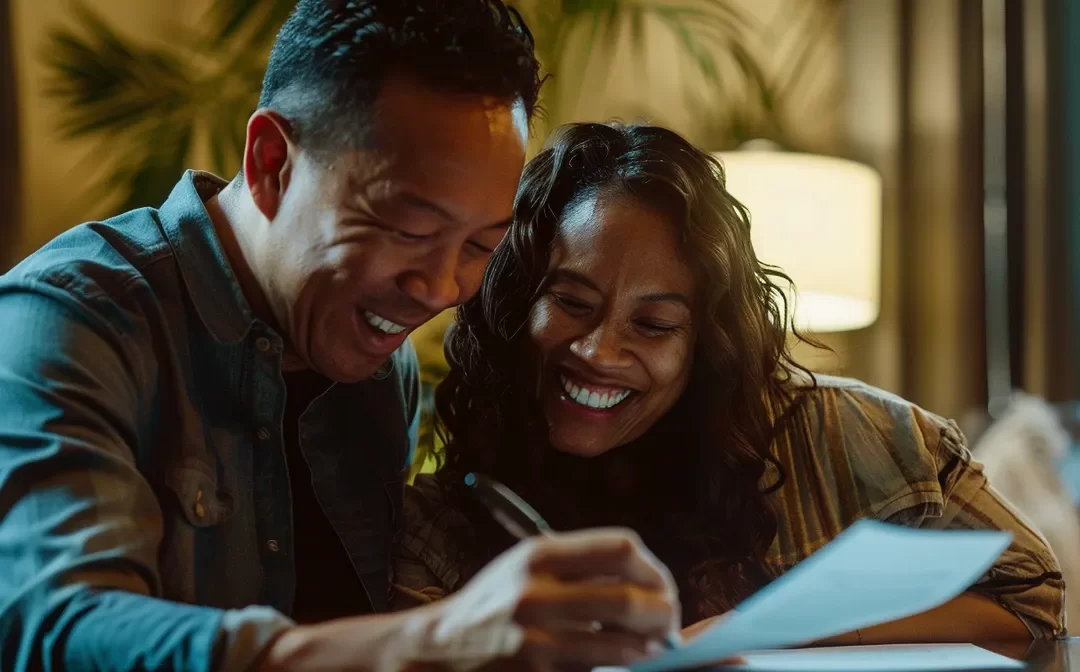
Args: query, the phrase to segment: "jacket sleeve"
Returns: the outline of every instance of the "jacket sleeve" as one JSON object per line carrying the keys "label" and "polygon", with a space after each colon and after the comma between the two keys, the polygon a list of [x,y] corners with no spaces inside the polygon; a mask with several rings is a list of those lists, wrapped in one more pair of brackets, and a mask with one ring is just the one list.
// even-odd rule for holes
{"label": "jacket sleeve", "polygon": [[1065,634],[1064,596],[1065,586],[1057,559],[1042,535],[990,486],[980,464],[974,460],[961,432],[955,423],[920,412],[919,417],[929,451],[916,457],[930,461],[937,474],[933,495],[940,498],[939,515],[926,515],[925,509],[918,507],[897,511],[888,521],[918,527],[945,529],[1002,530],[1012,533],[1012,542],[987,573],[970,589],[994,600],[1021,620],[1036,639],[1053,639]]}
{"label": "jacket sleeve", "polygon": [[140,420],[150,412],[146,381],[151,364],[134,344],[141,325],[138,317],[118,309],[111,312],[93,309],[60,289],[50,285],[0,289],[0,659],[5,669],[86,671],[169,670],[246,670],[274,635],[292,623],[267,607],[228,611],[162,600],[156,558],[163,535],[162,511],[150,485],[135,466]]}

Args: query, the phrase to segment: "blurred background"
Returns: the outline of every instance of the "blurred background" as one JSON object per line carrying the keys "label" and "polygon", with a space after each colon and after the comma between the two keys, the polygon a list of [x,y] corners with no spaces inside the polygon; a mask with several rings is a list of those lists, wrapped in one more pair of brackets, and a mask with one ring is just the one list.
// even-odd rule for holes
{"label": "blurred background", "polygon": [[[535,127],[534,152],[552,125],[573,120],[646,120],[675,129],[706,150],[726,153],[735,195],[750,203],[761,258],[789,267],[804,292],[820,288],[834,307],[856,306],[859,316],[846,322],[803,320],[834,352],[799,349],[799,358],[817,370],[861,378],[960,422],[974,437],[1005,407],[1014,389],[1048,399],[1064,424],[1072,423],[1079,376],[1080,189],[1071,189],[1080,161],[1080,6],[1072,0],[524,0],[515,2],[535,33],[544,67],[552,76],[543,93],[544,116]],[[137,206],[160,204],[185,168],[206,169],[231,178],[239,164],[246,119],[255,106],[270,42],[293,4],[285,0],[1,0],[0,22],[0,272],[68,227]],[[442,375],[441,337],[447,318],[415,335],[429,389]],[[798,190],[810,182],[839,197],[827,202]],[[818,158],[801,168],[787,159]]]}

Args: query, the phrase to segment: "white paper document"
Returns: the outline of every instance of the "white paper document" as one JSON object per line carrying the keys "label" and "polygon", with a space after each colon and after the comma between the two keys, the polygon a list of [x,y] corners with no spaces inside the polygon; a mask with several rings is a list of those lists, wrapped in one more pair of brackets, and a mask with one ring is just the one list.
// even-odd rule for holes
{"label": "white paper document", "polygon": [[632,672],[656,672],[711,664],[743,652],[793,647],[923,612],[940,605],[964,592],[990,568],[1012,540],[1008,532],[913,529],[864,519],[849,527],[829,544],[741,604],[734,612],[680,647],[633,666]]}
{"label": "white paper document", "polygon": [[986,671],[1024,669],[1023,663],[969,644],[928,644],[924,645],[896,645],[839,647],[761,651],[743,654],[744,664],[730,666],[722,669],[749,672],[929,672],[973,670]]}

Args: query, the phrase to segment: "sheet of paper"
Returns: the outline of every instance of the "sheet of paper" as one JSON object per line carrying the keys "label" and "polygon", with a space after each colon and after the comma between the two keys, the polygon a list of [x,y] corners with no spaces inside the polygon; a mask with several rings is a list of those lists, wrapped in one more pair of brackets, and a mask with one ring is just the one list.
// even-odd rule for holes
{"label": "sheet of paper", "polygon": [[1008,532],[913,529],[863,519],[846,530],[830,543],[741,604],[730,615],[679,648],[633,666],[633,672],[655,672],[710,664],[742,652],[793,647],[922,612],[944,603],[965,591],[987,571],[1012,540]]}
{"label": "sheet of paper", "polygon": [[761,651],[744,654],[745,664],[723,668],[750,672],[923,672],[975,670],[1013,670],[1025,668],[1023,663],[969,644],[932,644],[928,645],[905,645],[863,646]]}

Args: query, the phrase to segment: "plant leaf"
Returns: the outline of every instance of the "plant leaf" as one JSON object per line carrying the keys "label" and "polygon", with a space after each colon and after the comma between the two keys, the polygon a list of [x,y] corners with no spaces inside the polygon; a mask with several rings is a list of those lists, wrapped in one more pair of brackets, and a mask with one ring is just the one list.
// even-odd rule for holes
{"label": "plant leaf", "polygon": [[295,0],[215,0],[208,10],[208,14],[205,23],[213,27],[208,37],[215,42],[224,42],[241,36],[245,38],[247,47],[266,43],[273,39],[296,5]]}

